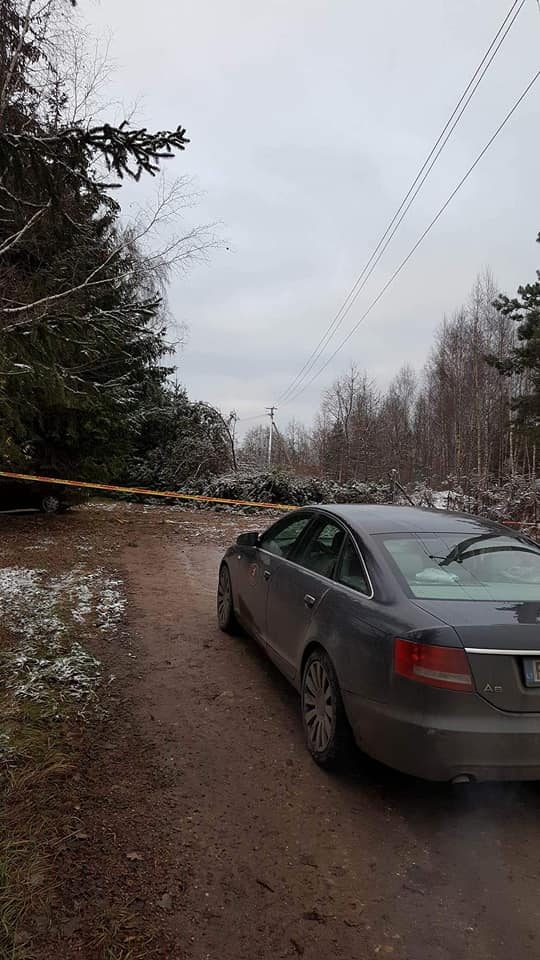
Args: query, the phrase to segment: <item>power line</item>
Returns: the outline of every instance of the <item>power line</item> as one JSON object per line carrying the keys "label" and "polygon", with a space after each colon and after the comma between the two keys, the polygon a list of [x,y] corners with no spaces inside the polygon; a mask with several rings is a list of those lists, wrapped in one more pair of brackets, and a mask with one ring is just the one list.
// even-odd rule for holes
{"label": "power line", "polygon": [[314,381],[323,371],[343,347],[351,338],[361,324],[404,268],[428,234],[438,221],[443,213],[474,170],[538,79],[540,75],[540,69],[534,76],[506,116],[463,177],[409,252],[372,302],[347,335],[326,361],[316,372],[309,382],[291,397],[287,402],[297,399]]}
{"label": "power line", "polygon": [[237,421],[242,423],[252,421],[254,420],[261,419],[267,416],[266,412],[260,414],[248,417],[237,418]]}
{"label": "power line", "polygon": [[324,370],[353,335],[363,321],[380,300],[414,254],[423,241],[433,228],[449,205],[491,146],[499,134],[540,77],[540,69],[534,76],[494,133],[440,209],[409,252],[372,302],[339,345],[325,362],[315,373],[311,379],[288,399],[287,403],[297,399],[314,381]]}
{"label": "power line", "polygon": [[[412,184],[352,288],[329,327],[300,371],[280,397],[281,402],[295,391],[307,377],[328,344],[342,324],[352,305],[369,279],[438,159],[456,127],[526,1],[515,0],[490,45],[439,137]],[[518,10],[514,11],[519,2]]]}
{"label": "power line", "polygon": [[305,380],[330,341],[338,330],[358,295],[364,287],[384,253],[453,133],[524,5],[527,0],[514,0],[508,12],[435,143],[408,190],[401,203],[341,306],[305,364],[290,384],[280,395],[278,399],[283,401],[297,390]]}

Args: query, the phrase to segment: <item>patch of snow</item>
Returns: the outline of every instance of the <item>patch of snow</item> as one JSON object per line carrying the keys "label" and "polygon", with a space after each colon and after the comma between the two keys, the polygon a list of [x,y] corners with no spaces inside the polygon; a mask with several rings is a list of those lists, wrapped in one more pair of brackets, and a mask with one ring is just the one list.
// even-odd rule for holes
{"label": "patch of snow", "polygon": [[42,538],[38,543],[26,546],[25,549],[27,551],[38,551],[47,549],[50,546],[56,542],[53,538]]}
{"label": "patch of snow", "polygon": [[86,540],[82,540],[76,544],[76,550],[86,553],[92,552],[94,548],[92,544]]}
{"label": "patch of snow", "polygon": [[91,501],[84,505],[84,509],[90,510],[109,511],[113,511],[117,509],[122,506],[127,506],[126,502],[123,505],[120,501],[108,500],[106,501]]}
{"label": "patch of snow", "polygon": [[[416,506],[433,508],[446,511],[463,511],[472,510],[473,506],[473,502],[472,498],[465,496],[461,491],[453,489],[447,489],[435,490],[425,484],[421,483],[416,485],[410,496]],[[403,497],[400,502],[405,503],[405,499]]]}
{"label": "patch of snow", "polygon": [[81,636],[93,628],[114,636],[126,605],[121,581],[100,569],[88,572],[79,564],[72,571],[56,576],[49,576],[45,570],[20,567],[0,568],[0,621],[15,638],[15,644],[0,656],[0,675],[5,688],[11,690],[16,697],[44,701],[52,698],[61,701],[67,699],[81,701],[89,698],[100,679],[100,663],[81,646],[80,642],[71,639],[75,632]]}
{"label": "patch of snow", "polygon": [[27,699],[40,702],[50,699],[51,694],[58,693],[60,699],[87,700],[94,690],[100,678],[100,662],[75,641],[67,651],[54,655],[53,648],[49,648],[46,655],[39,654],[35,647],[30,644],[8,655],[6,659],[9,672],[5,682],[6,689],[13,691],[16,698]]}
{"label": "patch of snow", "polygon": [[451,509],[451,505],[457,496],[457,494],[451,491],[441,490],[443,491],[432,491],[431,496],[432,504],[436,509],[445,510]]}
{"label": "patch of snow", "polygon": [[96,609],[96,619],[99,629],[103,632],[108,632],[115,629],[124,613],[126,603],[126,599],[122,592],[122,584],[121,580],[110,577],[102,578],[99,600]]}
{"label": "patch of snow", "polygon": [[0,761],[4,762],[8,762],[15,757],[16,753],[11,743],[10,738],[8,733],[4,731],[0,731]]}

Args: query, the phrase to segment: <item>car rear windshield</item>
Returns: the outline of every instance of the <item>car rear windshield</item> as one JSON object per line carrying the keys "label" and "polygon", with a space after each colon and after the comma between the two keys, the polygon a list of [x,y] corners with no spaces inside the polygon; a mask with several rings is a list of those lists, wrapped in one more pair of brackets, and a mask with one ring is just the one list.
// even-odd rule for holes
{"label": "car rear windshield", "polygon": [[435,599],[510,601],[540,601],[540,549],[526,539],[488,533],[467,537],[460,534],[413,534],[381,535],[381,539],[394,567],[405,581],[413,596],[420,598]]}

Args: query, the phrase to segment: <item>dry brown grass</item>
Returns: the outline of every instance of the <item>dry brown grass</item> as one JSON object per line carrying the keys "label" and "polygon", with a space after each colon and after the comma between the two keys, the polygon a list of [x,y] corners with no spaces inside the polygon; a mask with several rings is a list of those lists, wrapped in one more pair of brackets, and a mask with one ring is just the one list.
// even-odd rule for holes
{"label": "dry brown grass", "polygon": [[0,718],[9,748],[0,762],[0,960],[31,960],[32,955],[27,946],[26,926],[45,914],[53,883],[53,842],[59,826],[54,820],[54,804],[62,781],[73,767],[63,741],[63,727],[52,719],[51,710],[45,705],[30,704],[17,700],[5,690],[0,698]]}
{"label": "dry brown grass", "polygon": [[132,914],[126,909],[112,909],[103,916],[95,932],[95,937],[90,940],[88,946],[93,956],[98,956],[104,960],[146,960],[152,955],[153,936],[141,936],[136,916]]}
{"label": "dry brown grass", "polygon": [[[80,829],[80,821],[75,814],[71,794],[72,773],[80,769],[81,749],[93,729],[90,721],[104,715],[100,698],[94,695],[86,701],[64,702],[59,712],[56,687],[51,686],[50,697],[36,701],[24,698],[6,683],[10,655],[17,645],[17,639],[0,632],[0,960],[40,960],[49,954],[43,944],[51,931],[58,934],[58,904],[62,900],[57,862],[66,844]],[[151,938],[138,928],[138,918],[127,909],[112,907],[84,931],[81,955],[93,960],[145,960],[154,955]],[[68,610],[64,622],[70,622]],[[69,645],[69,631],[64,640]]]}

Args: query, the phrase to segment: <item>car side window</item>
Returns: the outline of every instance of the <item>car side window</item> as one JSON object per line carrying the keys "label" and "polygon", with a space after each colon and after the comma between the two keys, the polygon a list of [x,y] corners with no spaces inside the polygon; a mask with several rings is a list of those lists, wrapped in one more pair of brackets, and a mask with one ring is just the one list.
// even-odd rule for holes
{"label": "car side window", "polygon": [[343,528],[332,521],[324,521],[315,528],[313,535],[302,547],[294,559],[301,566],[326,577],[332,577],[345,535]]}
{"label": "car side window", "polygon": [[273,526],[267,533],[263,534],[260,543],[261,548],[269,552],[278,556],[287,558],[312,519],[312,515],[305,515],[301,517],[286,518]]}
{"label": "car side window", "polygon": [[361,559],[358,551],[351,538],[347,537],[337,569],[335,577],[336,581],[345,585],[369,597],[372,592],[364,565]]}

